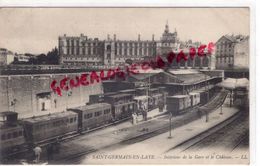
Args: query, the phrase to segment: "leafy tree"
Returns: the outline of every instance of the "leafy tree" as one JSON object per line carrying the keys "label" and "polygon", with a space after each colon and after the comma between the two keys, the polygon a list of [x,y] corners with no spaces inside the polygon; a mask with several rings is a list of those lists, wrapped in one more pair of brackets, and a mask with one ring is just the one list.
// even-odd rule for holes
{"label": "leafy tree", "polygon": [[48,52],[46,58],[48,64],[59,64],[59,56],[57,47],[55,47],[55,48]]}
{"label": "leafy tree", "polygon": [[55,48],[48,52],[47,55],[42,53],[43,54],[40,54],[36,56],[32,54],[28,53],[26,53],[23,55],[30,57],[28,62],[19,62],[18,58],[16,56],[13,63],[14,64],[23,64],[40,65],[49,64],[54,65],[59,64],[59,56],[57,47],[55,47]]}

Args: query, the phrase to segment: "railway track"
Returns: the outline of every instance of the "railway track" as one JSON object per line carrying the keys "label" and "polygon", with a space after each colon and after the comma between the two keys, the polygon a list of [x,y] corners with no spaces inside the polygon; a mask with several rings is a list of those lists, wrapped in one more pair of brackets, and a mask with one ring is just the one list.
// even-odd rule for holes
{"label": "railway track", "polygon": [[231,152],[237,149],[242,144],[245,148],[248,143],[249,133],[249,119],[248,114],[241,111],[236,114],[222,123],[217,125],[210,129],[200,134],[195,137],[180,144],[176,146],[168,151],[178,151],[182,152],[189,151],[198,151],[198,150],[219,148],[225,149]]}

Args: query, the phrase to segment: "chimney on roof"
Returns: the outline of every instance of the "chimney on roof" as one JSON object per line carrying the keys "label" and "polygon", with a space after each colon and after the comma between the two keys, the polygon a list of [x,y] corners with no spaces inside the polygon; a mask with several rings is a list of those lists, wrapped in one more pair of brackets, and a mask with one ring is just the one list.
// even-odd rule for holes
{"label": "chimney on roof", "polygon": [[138,34],[138,41],[140,41],[140,34]]}
{"label": "chimney on roof", "polygon": [[108,33],[107,38],[107,40],[110,40],[110,35]]}
{"label": "chimney on roof", "polygon": [[152,41],[154,41],[154,33],[152,36]]}

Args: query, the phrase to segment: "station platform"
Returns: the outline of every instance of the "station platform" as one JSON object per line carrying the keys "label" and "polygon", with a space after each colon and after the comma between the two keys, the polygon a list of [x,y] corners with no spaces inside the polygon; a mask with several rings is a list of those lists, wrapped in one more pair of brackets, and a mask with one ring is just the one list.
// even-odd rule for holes
{"label": "station platform", "polygon": [[[86,156],[80,160],[79,164],[100,164],[104,163],[111,164],[165,164],[176,164],[175,162],[182,164],[187,164],[187,159],[177,159],[179,155],[181,157],[186,153],[181,153],[186,149],[178,148],[179,145],[188,140],[189,140],[223,122],[240,112],[238,109],[233,107],[229,107],[228,100],[226,100],[222,107],[223,114],[220,114],[220,108],[217,109],[209,114],[209,118],[208,122],[205,122],[205,117],[195,120],[185,125],[172,129],[171,132],[172,137],[169,139],[169,131],[150,138],[136,143],[125,146],[118,146],[115,148],[112,147],[103,149],[90,154],[91,155]],[[98,160],[93,156],[107,156],[105,155],[114,156],[121,154],[128,156],[154,156],[154,159],[145,159],[139,160],[135,159],[119,160],[111,159],[107,158],[107,159]],[[232,160],[222,160],[214,162],[227,163],[232,163]],[[189,160],[196,164],[201,164],[201,160]],[[207,151],[207,154],[215,154],[214,149],[211,151]],[[199,155],[204,153],[198,151],[194,154]],[[175,161],[173,156],[176,156]],[[167,156],[169,157],[167,160]]]}

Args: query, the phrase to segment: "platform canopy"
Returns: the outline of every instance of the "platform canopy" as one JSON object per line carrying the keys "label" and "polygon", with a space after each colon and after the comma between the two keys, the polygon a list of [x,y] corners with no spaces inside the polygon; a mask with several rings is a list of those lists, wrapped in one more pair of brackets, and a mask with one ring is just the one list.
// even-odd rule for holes
{"label": "platform canopy", "polygon": [[228,78],[226,79],[220,83],[219,82],[218,86],[223,87],[229,89],[244,88],[248,88],[249,86],[249,80],[246,78],[237,78],[239,79],[232,78]]}

